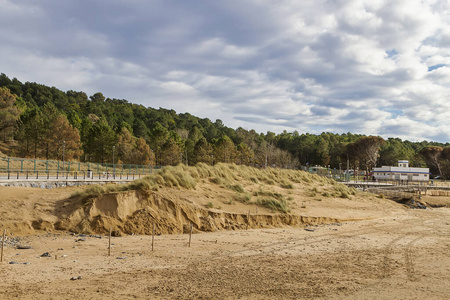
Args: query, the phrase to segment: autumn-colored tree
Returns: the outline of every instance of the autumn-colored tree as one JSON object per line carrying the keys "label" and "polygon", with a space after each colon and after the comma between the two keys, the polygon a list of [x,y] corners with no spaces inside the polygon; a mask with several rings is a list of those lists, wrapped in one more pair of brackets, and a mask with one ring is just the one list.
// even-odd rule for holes
{"label": "autumn-colored tree", "polygon": [[153,164],[154,166],[154,159],[153,154],[149,146],[143,138],[137,138],[135,142],[134,152],[132,163],[140,165],[146,165]]}
{"label": "autumn-colored tree", "polygon": [[216,141],[214,145],[214,162],[219,162],[230,163],[234,162],[234,160],[236,156],[236,148],[232,140],[227,136],[223,136],[223,137]]}
{"label": "autumn-colored tree", "polygon": [[212,164],[213,149],[212,147],[203,136],[195,145],[194,150],[194,163],[203,163]]}
{"label": "autumn-colored tree", "polygon": [[176,165],[180,163],[182,154],[179,144],[173,139],[168,139],[161,149],[161,155],[160,164],[163,165]]}
{"label": "autumn-colored tree", "polygon": [[5,142],[8,139],[12,138],[14,133],[19,116],[20,110],[14,105],[16,101],[16,96],[10,92],[8,88],[4,87],[0,87],[0,135]]}
{"label": "autumn-colored tree", "polygon": [[82,153],[81,146],[79,131],[71,125],[68,120],[64,115],[60,114],[49,127],[53,130],[48,130],[46,135],[47,143],[46,142],[48,157],[60,160],[66,160],[79,159]]}
{"label": "autumn-colored tree", "polygon": [[237,158],[236,160],[237,164],[249,165],[253,165],[255,157],[254,151],[246,144],[242,143],[240,143],[237,147]]}
{"label": "autumn-colored tree", "polygon": [[20,122],[21,124],[18,136],[20,148],[20,153],[25,156],[34,156],[34,158],[43,157],[47,159],[53,159],[64,160],[78,159],[82,153],[79,131],[71,125],[66,117],[59,112],[54,105],[50,104],[45,106],[42,110],[38,108],[28,109],[21,117]]}
{"label": "autumn-colored tree", "polygon": [[117,147],[117,155],[118,159],[121,163],[128,164],[147,165],[154,161],[150,148],[143,138],[136,138],[132,136],[132,135],[126,127],[122,127],[121,131],[118,136]]}
{"label": "autumn-colored tree", "polygon": [[134,138],[128,129],[124,127],[123,126],[120,132],[117,137],[117,161],[122,163],[129,164],[132,158],[134,145]]}

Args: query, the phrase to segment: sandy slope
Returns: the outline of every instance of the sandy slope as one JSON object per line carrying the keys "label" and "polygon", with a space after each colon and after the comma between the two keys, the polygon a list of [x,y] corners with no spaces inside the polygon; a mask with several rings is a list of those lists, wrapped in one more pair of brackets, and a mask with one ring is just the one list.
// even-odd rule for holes
{"label": "sandy slope", "polygon": [[[151,223],[156,220],[158,233],[180,233],[186,230],[186,226],[193,222],[196,230],[211,231],[226,229],[261,228],[326,223],[373,218],[389,215],[396,211],[405,211],[404,207],[385,199],[380,199],[372,195],[358,194],[349,198],[312,196],[307,193],[311,188],[307,186],[299,186],[293,189],[286,190],[276,186],[270,186],[267,190],[272,193],[284,194],[289,199],[290,214],[276,213],[261,205],[247,204],[232,200],[236,192],[203,181],[195,189],[165,188],[157,192],[147,191],[131,191],[102,195],[87,201],[69,197],[76,191],[83,188],[69,187],[50,190],[20,187],[0,187],[0,215],[2,219],[2,226],[16,235],[34,234],[37,229],[52,232],[59,229],[80,233],[106,233],[110,227],[125,234],[138,234],[149,233]],[[250,192],[261,190],[261,185],[246,185],[246,190]],[[324,186],[322,190],[330,190],[334,186]]]}
{"label": "sandy slope", "polygon": [[[0,266],[3,276],[0,286],[0,299],[238,299],[446,299],[450,292],[450,208],[433,208],[426,210],[413,210],[388,200],[369,195],[359,194],[346,198],[310,195],[311,186],[300,186],[288,191],[275,186],[269,187],[272,191],[286,194],[290,199],[291,214],[275,214],[264,207],[229,201],[232,192],[204,182],[192,190],[169,188],[146,194],[133,192],[115,193],[99,197],[80,207],[80,201],[69,198],[76,188],[48,190],[25,188],[0,187],[0,225],[8,231],[3,260]],[[56,228],[79,228],[82,218],[90,219],[85,228],[91,236],[72,235]],[[104,234],[110,225],[122,233],[134,233],[112,238],[112,256],[107,255],[108,239]],[[158,227],[154,251],[151,251],[152,237],[141,233],[150,233],[151,220],[156,220]],[[192,246],[188,248],[188,234],[182,234],[190,222],[195,224]],[[429,198],[438,205],[449,205],[450,201],[447,197]],[[18,249],[19,246],[31,246],[31,249]],[[51,257],[40,257],[47,251]],[[248,191],[252,192],[252,186],[245,186]],[[330,187],[320,186],[324,191]]]}
{"label": "sandy slope", "polygon": [[[108,238],[47,234],[22,237],[19,243],[29,245],[34,248],[21,250],[8,246],[5,250],[5,262],[0,264],[3,279],[0,283],[0,298],[43,299],[275,299],[446,299],[450,293],[450,208],[441,208],[429,210],[411,210],[384,218],[355,222],[299,228],[257,229],[193,234],[190,249],[187,234],[155,236],[154,251],[151,251],[151,236],[136,235],[112,238],[112,256],[107,256]],[[39,257],[47,251],[52,257]],[[7,264],[12,261],[23,264]]]}

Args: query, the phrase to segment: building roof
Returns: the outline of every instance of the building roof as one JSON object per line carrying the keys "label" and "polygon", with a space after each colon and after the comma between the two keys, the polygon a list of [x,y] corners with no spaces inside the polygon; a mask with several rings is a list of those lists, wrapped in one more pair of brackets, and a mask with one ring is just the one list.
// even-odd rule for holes
{"label": "building roof", "polygon": [[377,173],[382,172],[401,173],[406,173],[425,174],[432,174],[429,172],[429,168],[421,168],[413,167],[415,168],[409,167],[401,167],[387,166],[383,166],[380,168],[374,168],[373,173],[379,172]]}

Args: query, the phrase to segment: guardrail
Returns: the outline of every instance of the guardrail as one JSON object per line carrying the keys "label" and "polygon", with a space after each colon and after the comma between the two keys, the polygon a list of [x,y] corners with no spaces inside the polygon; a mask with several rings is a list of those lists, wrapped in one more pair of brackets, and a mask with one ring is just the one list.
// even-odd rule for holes
{"label": "guardrail", "polygon": [[47,171],[31,170],[0,170],[0,181],[131,181],[152,174],[148,172],[134,172],[127,170],[123,172],[105,172],[83,171],[65,171],[51,170]]}
{"label": "guardrail", "polygon": [[100,163],[65,161],[41,160],[37,159],[15,158],[8,157],[6,158],[0,158],[0,171],[11,172],[15,172],[19,171],[22,173],[27,172],[56,172],[86,172],[90,171],[100,173],[132,173],[151,174],[157,169],[161,169],[161,166],[149,165],[121,164]]}

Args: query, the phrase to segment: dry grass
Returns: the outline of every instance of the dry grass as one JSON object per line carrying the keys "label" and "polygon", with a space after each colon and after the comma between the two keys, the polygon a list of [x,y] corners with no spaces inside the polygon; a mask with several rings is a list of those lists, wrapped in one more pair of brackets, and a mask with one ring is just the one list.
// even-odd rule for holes
{"label": "dry grass", "polygon": [[276,212],[282,212],[286,213],[290,211],[288,199],[294,199],[286,194],[303,193],[311,197],[317,196],[350,198],[350,196],[356,194],[356,190],[335,182],[334,180],[297,170],[273,169],[274,168],[261,169],[245,166],[221,163],[211,166],[201,163],[194,166],[188,166],[182,165],[165,167],[155,173],[125,185],[118,185],[92,186],[81,192],[77,192],[73,196],[86,200],[101,194],[129,190],[147,190],[157,191],[163,188],[174,188],[195,190],[198,183],[213,183],[226,190],[234,191],[235,195],[230,199],[230,203],[237,201],[242,203],[262,205]]}

